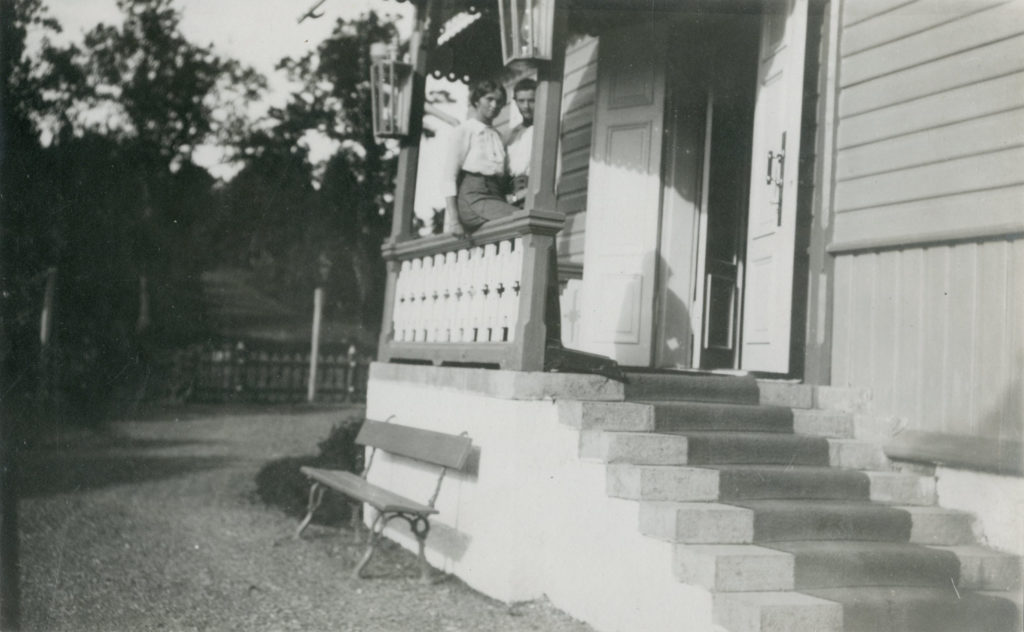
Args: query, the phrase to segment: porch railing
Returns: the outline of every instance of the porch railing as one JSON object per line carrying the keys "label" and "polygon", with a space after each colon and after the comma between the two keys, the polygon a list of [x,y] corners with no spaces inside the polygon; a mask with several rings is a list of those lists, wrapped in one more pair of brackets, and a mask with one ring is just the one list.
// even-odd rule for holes
{"label": "porch railing", "polygon": [[544,313],[550,249],[565,220],[563,214],[535,210],[488,222],[470,237],[434,236],[385,244],[383,254],[388,263],[388,287],[379,357],[382,361],[403,360],[490,365],[512,370],[543,370],[545,336]]}

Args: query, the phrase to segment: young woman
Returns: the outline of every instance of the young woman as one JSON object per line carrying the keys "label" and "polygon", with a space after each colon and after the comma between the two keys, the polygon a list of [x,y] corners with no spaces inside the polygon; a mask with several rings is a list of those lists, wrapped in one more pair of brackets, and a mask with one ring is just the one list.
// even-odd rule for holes
{"label": "young woman", "polygon": [[456,234],[473,231],[489,220],[505,217],[518,210],[506,201],[508,180],[506,151],[502,138],[491,124],[507,102],[507,92],[499,82],[484,79],[473,86],[470,95],[470,102],[473,109],[472,116],[453,131],[444,173],[444,191],[446,204],[445,231]]}

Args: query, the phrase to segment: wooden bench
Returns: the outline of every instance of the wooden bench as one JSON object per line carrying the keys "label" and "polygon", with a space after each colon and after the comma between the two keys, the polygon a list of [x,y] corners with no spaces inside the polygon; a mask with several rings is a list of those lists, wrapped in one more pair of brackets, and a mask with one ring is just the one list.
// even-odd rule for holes
{"label": "wooden bench", "polygon": [[[359,475],[350,472],[301,466],[301,472],[312,480],[309,496],[308,511],[297,530],[296,537],[300,537],[321,502],[325,488],[336,490],[355,502],[353,525],[358,528],[360,510],[365,502],[378,512],[371,526],[367,549],[352,573],[355,578],[359,578],[376,549],[385,528],[390,521],[397,518],[405,520],[418,541],[418,553],[422,580],[430,580],[430,568],[425,559],[425,542],[430,529],[429,516],[438,512],[434,506],[447,470],[464,470],[472,447],[470,438],[464,434],[458,436],[385,422],[365,420],[356,439],[357,444],[371,448],[363,472]],[[432,496],[423,504],[366,481],[377,449],[400,456],[439,467],[438,476]]]}

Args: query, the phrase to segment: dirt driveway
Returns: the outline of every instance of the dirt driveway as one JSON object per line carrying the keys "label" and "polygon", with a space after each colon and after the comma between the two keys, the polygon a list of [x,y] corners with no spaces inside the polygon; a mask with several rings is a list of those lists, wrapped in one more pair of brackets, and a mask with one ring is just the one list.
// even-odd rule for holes
{"label": "dirt driveway", "polygon": [[392,547],[370,564],[374,579],[355,582],[347,574],[359,552],[345,528],[315,527],[305,541],[292,540],[296,520],[256,500],[254,475],[269,461],[290,456],[313,455],[334,424],[353,410],[186,408],[113,424],[105,433],[75,433],[56,437],[25,455],[20,513],[23,629],[29,631],[260,630],[457,631],[547,630],[561,632],[584,632],[590,629],[541,602],[511,606],[489,600],[452,578],[429,586],[418,583],[413,556]]}

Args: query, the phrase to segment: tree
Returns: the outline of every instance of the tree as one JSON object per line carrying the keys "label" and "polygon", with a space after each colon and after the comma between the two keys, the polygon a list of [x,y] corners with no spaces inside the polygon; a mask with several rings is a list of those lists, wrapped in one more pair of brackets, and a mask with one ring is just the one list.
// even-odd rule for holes
{"label": "tree", "polygon": [[[248,260],[266,272],[262,277],[273,281],[267,288],[290,302],[310,300],[322,260],[330,260],[334,272],[328,286],[335,315],[355,318],[371,330],[379,325],[384,275],[379,246],[389,230],[396,157],[394,147],[377,141],[373,133],[369,76],[370,46],[375,42],[393,42],[399,37],[393,19],[370,12],[354,20],[338,20],[330,36],[309,53],[297,58],[284,58],[278,65],[297,86],[284,107],[270,109],[268,124],[251,133],[239,150],[247,165],[229,184],[224,198],[230,210],[223,220],[247,233]],[[322,166],[310,164],[308,145],[311,136],[334,144],[338,149]]]}
{"label": "tree", "polygon": [[[33,324],[37,325],[38,278],[50,267],[58,268],[60,390],[75,413],[94,418],[107,412],[117,385],[144,368],[147,347],[196,334],[199,268],[190,248],[192,230],[214,209],[213,178],[191,160],[197,146],[211,141],[237,147],[247,125],[248,103],[265,86],[262,76],[214,53],[212,47],[193,44],[180,31],[180,15],[169,0],[117,0],[124,20],[117,26],[99,25],[87,34],[83,44],[57,47],[44,37],[38,57],[25,55],[24,40],[28,29],[58,27],[45,17],[40,0],[8,0],[5,10],[19,18],[5,33],[5,73],[5,117],[17,117],[9,125],[18,131],[21,150],[4,153],[15,157],[4,166],[4,274],[12,273],[27,290],[14,315],[20,362],[30,357]],[[49,137],[49,146],[43,147],[39,137]]]}

